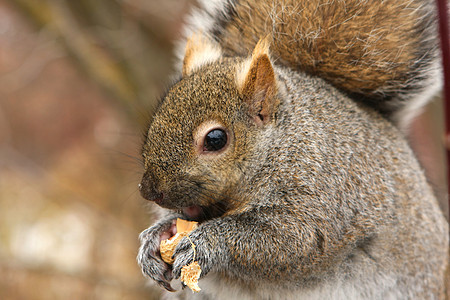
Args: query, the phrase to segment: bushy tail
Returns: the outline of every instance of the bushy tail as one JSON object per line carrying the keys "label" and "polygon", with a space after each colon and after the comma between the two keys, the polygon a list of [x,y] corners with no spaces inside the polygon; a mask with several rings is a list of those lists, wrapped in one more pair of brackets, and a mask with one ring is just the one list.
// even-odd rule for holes
{"label": "bushy tail", "polygon": [[[205,0],[201,12],[193,15],[196,26],[191,26],[190,30],[201,30],[210,34],[218,41],[227,55],[248,55],[260,38],[268,35],[272,37],[271,53],[278,63],[321,77],[361,101],[366,102],[392,117],[403,119],[408,118],[441,88],[441,84],[435,8],[433,0],[280,0],[245,0],[211,1]],[[203,22],[198,22],[198,18],[203,18]]]}

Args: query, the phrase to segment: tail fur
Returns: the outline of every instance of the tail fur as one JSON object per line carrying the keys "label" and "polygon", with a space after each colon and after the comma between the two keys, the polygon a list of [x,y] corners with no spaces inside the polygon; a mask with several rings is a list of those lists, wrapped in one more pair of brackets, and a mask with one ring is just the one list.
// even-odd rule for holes
{"label": "tail fur", "polygon": [[186,28],[186,35],[201,30],[209,35],[219,43],[225,55],[234,56],[248,56],[260,38],[267,36],[271,38],[271,55],[278,63],[325,79],[357,100],[367,103],[394,119],[403,127],[414,116],[424,103],[441,88],[439,51],[438,46],[436,20],[436,10],[433,0],[258,0],[200,0],[201,8],[194,11]]}

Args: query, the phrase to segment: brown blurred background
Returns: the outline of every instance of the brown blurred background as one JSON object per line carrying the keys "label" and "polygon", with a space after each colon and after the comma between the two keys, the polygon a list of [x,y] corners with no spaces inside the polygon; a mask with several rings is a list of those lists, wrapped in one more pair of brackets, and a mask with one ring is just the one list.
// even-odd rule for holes
{"label": "brown blurred background", "polygon": [[[76,0],[0,0],[0,299],[159,299],[159,289],[147,286],[135,259],[139,245],[137,237],[152,221],[151,206],[140,198],[137,187],[141,174],[140,156],[141,136],[158,96],[164,88],[171,71],[172,42],[179,34],[182,20],[193,0]],[[442,105],[436,101],[415,124],[415,144],[442,198],[445,206],[445,168],[442,145]]]}
{"label": "brown blurred background", "polygon": [[104,1],[0,0],[0,299],[158,299],[159,289],[148,287],[135,260],[138,248],[138,234],[151,223],[150,205],[140,198],[137,187],[141,174],[140,156],[141,135],[156,100],[170,72],[171,42],[179,33],[182,16],[188,9],[189,1]]}

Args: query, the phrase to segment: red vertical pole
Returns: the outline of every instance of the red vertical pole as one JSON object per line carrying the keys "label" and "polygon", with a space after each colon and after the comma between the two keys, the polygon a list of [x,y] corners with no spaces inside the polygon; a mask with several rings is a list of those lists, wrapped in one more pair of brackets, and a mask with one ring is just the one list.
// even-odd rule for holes
{"label": "red vertical pole", "polygon": [[[439,17],[439,31],[441,39],[441,47],[442,55],[444,86],[444,104],[445,110],[446,130],[446,134],[445,138],[446,142],[447,164],[447,180],[448,188],[450,188],[450,169],[449,165],[450,159],[450,55],[449,34],[448,11],[447,0],[437,0],[437,4]],[[449,203],[450,208],[450,198],[448,192],[447,194]]]}

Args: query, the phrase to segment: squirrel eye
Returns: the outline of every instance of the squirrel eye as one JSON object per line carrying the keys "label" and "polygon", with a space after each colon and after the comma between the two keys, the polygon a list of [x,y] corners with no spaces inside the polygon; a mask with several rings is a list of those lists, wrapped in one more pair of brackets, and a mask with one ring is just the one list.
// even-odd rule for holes
{"label": "squirrel eye", "polygon": [[213,129],[207,133],[205,137],[203,150],[206,151],[218,151],[225,147],[227,143],[227,134],[224,130],[220,129]]}

